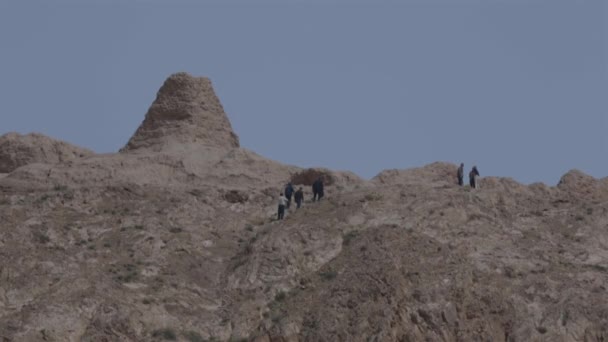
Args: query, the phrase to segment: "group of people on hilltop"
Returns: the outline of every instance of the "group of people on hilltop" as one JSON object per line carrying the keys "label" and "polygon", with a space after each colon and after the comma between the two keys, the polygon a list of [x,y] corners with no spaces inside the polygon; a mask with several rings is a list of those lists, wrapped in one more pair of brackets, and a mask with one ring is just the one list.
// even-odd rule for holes
{"label": "group of people on hilltop", "polygon": [[[290,180],[285,187],[284,191],[280,193],[278,204],[278,212],[277,216],[278,220],[282,220],[284,218],[285,210],[290,208],[292,197],[294,198],[296,205],[296,209],[300,208],[304,199],[303,189],[301,186],[296,192]],[[319,177],[312,185],[312,191],[313,195],[312,202],[319,201],[324,197],[324,186],[322,177]],[[480,174],[476,166],[473,166],[469,174],[469,184],[471,188],[478,188],[477,178]],[[458,186],[464,186],[464,163],[461,163],[457,171]]]}
{"label": "group of people on hilltop", "polygon": [[[278,204],[278,212],[277,216],[278,220],[282,220],[284,218],[285,210],[290,208],[292,195],[296,204],[296,209],[300,208],[303,202],[304,198],[303,188],[301,187],[296,191],[294,191],[294,188],[291,182],[289,182],[285,187],[284,191],[280,193]],[[320,201],[324,194],[324,186],[322,177],[319,177],[312,185],[313,198],[312,199],[313,202]]]}
{"label": "group of people on hilltop", "polygon": [[[476,166],[473,166],[470,172],[469,173],[469,184],[471,188],[477,188],[478,186],[476,178],[480,175],[478,170]],[[459,167],[457,172],[458,184],[463,187],[464,171],[464,163],[461,163]]]}

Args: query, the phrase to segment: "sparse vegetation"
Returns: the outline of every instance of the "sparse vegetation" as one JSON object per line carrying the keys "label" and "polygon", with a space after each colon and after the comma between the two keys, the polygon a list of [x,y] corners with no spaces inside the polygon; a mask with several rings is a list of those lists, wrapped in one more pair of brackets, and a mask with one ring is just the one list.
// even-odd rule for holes
{"label": "sparse vegetation", "polygon": [[119,282],[126,283],[131,282],[137,279],[139,274],[138,270],[136,265],[130,264],[125,264],[120,267],[116,265],[111,266],[109,272],[118,275],[114,278]]}
{"label": "sparse vegetation", "polygon": [[247,342],[248,340],[248,338],[244,337],[231,337],[230,342]]}
{"label": "sparse vegetation", "polygon": [[343,236],[343,240],[342,245],[344,246],[348,246],[352,241],[352,240],[358,236],[358,232],[356,231],[350,231]]}
{"label": "sparse vegetation", "polygon": [[224,198],[227,202],[232,203],[244,203],[248,201],[249,197],[246,193],[236,190],[230,190],[224,194]]}
{"label": "sparse vegetation", "polygon": [[192,331],[187,331],[183,333],[183,336],[190,342],[207,342],[198,332]]}
{"label": "sparse vegetation", "polygon": [[253,245],[257,240],[257,235],[255,236],[253,236],[247,243],[244,250],[245,254],[251,254],[253,251]]}
{"label": "sparse vegetation", "polygon": [[50,195],[46,194],[43,194],[41,197],[36,200],[37,203],[41,203],[46,201],[46,200],[50,198]]}
{"label": "sparse vegetation", "polygon": [[276,324],[279,323],[282,317],[283,316],[278,313],[274,313],[271,318],[271,321]]}
{"label": "sparse vegetation", "polygon": [[327,271],[322,272],[319,274],[322,279],[327,280],[331,280],[336,278],[338,273],[332,270],[329,270]]}
{"label": "sparse vegetation", "polygon": [[253,218],[250,222],[251,225],[255,226],[259,226],[263,225],[268,221],[263,217],[255,217],[257,218]]}
{"label": "sparse vegetation", "polygon": [[35,242],[43,244],[50,242],[50,239],[46,233],[41,231],[36,230],[36,231],[33,232],[33,237]]}
{"label": "sparse vegetation", "polygon": [[539,210],[535,210],[531,212],[531,214],[538,217],[542,217],[543,216],[543,212]]}
{"label": "sparse vegetation", "polygon": [[161,338],[165,340],[170,340],[172,341],[177,340],[177,336],[174,330],[170,328],[165,328],[163,329],[159,329],[152,332],[152,337],[159,338]]}
{"label": "sparse vegetation", "polygon": [[383,199],[383,196],[380,194],[373,192],[375,193],[369,193],[364,196],[364,200],[369,202],[374,201],[379,201]]}
{"label": "sparse vegetation", "polygon": [[468,215],[468,222],[471,222],[476,220],[480,220],[484,217],[480,214],[476,213],[473,213]]}
{"label": "sparse vegetation", "polygon": [[65,191],[69,188],[68,187],[64,185],[56,184],[53,188],[54,191]]}
{"label": "sparse vegetation", "polygon": [[307,319],[303,322],[303,326],[308,329],[313,330],[317,329],[318,325],[318,321],[315,319]]}
{"label": "sparse vegetation", "polygon": [[276,294],[275,299],[275,301],[280,302],[284,300],[285,300],[286,296],[286,293],[282,291],[280,291],[280,292]]}
{"label": "sparse vegetation", "polygon": [[567,322],[568,324],[569,316],[569,312],[567,309],[563,311],[561,315],[561,322],[562,326],[566,326]]}
{"label": "sparse vegetation", "polygon": [[601,272],[608,272],[608,266],[598,265],[600,264],[595,264],[591,266],[593,269]]}
{"label": "sparse vegetation", "polygon": [[142,230],[144,229],[143,225],[135,225],[133,226],[124,226],[120,228],[120,231],[123,232],[130,230]]}

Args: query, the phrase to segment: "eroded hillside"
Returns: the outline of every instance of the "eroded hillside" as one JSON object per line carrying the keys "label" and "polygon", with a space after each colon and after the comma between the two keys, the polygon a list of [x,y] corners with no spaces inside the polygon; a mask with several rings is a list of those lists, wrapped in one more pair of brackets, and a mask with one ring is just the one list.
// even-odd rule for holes
{"label": "eroded hillside", "polygon": [[[100,155],[84,154],[68,159],[30,159],[0,179],[0,337],[5,341],[368,341],[603,341],[608,340],[608,179],[597,180],[573,170],[554,188],[540,184],[525,186],[509,179],[485,177],[479,190],[455,185],[456,165],[438,162],[415,170],[386,170],[368,182],[351,173],[322,169],[307,170],[274,162],[242,148],[208,80],[177,73],[166,81],[140,127],[121,153]],[[275,221],[276,196],[289,179],[307,191],[303,209],[291,210],[284,221]],[[323,174],[327,182],[326,197],[319,203],[310,203],[310,181]]]}

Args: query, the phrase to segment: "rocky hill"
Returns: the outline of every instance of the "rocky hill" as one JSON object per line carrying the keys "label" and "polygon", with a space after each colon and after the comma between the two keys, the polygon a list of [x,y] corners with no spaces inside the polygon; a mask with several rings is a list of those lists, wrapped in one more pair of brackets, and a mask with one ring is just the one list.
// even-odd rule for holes
{"label": "rocky hill", "polygon": [[56,140],[39,133],[31,133],[26,135],[22,135],[17,133],[8,133],[0,136],[0,173],[9,173],[22,166],[33,163],[41,163],[52,164],[61,163],[90,156],[94,153],[87,149],[78,147],[62,141]]}
{"label": "rocky hill", "polygon": [[[555,187],[542,184],[522,185],[510,179],[485,177],[479,190],[455,185],[456,165],[440,162],[416,169],[384,171],[368,182],[351,173],[322,169],[303,169],[269,160],[241,147],[208,79],[176,73],[166,81],[140,127],[120,153],[55,160],[35,156],[7,170],[0,183],[0,341],[527,341],[608,341],[608,179],[597,180],[578,171],[569,171]],[[274,220],[277,195],[289,179],[306,190],[306,201],[300,210],[291,209],[283,221]],[[318,203],[310,202],[310,182],[321,175],[327,180],[326,198]]]}

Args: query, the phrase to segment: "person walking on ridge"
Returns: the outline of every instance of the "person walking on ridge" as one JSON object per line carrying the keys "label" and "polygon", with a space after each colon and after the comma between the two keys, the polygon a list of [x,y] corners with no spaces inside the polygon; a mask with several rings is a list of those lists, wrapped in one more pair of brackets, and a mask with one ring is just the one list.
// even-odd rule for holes
{"label": "person walking on ridge", "polygon": [[324,186],[323,179],[321,176],[319,179],[318,197],[318,201],[320,201],[324,196]]}
{"label": "person walking on ridge", "polygon": [[322,198],[324,194],[323,183],[322,178],[320,177],[313,183],[312,187],[313,193],[313,202],[318,201]]}
{"label": "person walking on ridge", "polygon": [[457,172],[458,184],[459,186],[463,186],[464,170],[464,165],[462,162],[459,167]]}
{"label": "person walking on ridge", "polygon": [[286,185],[285,189],[284,194],[285,192],[285,197],[286,197],[288,201],[286,207],[287,208],[289,209],[290,207],[292,195],[294,193],[294,189],[292,185],[291,181]]}
{"label": "person walking on ridge", "polygon": [[288,201],[287,199],[281,191],[280,196],[278,202],[278,220],[282,220],[284,218],[285,206],[287,205]]}
{"label": "person walking on ridge", "polygon": [[303,190],[301,186],[295,193],[294,195],[294,199],[297,206],[296,209],[298,209],[300,208],[303,201],[304,196],[303,195]]}
{"label": "person walking on ridge", "polygon": [[480,175],[476,166],[473,166],[473,167],[469,174],[469,179],[470,187],[473,188],[478,188],[477,181],[476,177],[480,176]]}

